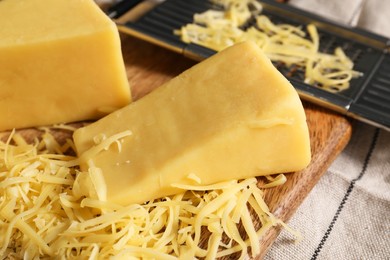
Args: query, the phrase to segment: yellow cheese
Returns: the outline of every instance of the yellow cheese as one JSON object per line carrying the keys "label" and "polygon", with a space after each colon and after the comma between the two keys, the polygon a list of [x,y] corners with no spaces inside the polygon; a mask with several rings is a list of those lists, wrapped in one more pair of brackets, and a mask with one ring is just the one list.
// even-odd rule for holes
{"label": "yellow cheese", "polygon": [[200,184],[205,185],[231,179],[239,179],[276,173],[296,171],[306,167],[310,160],[310,143],[304,110],[296,91],[288,81],[275,69],[270,61],[253,42],[245,42],[229,48],[196,65],[143,98],[74,133],[74,140],[79,156],[82,169],[87,170],[88,165],[100,168],[106,184],[98,187],[105,190],[99,194],[106,194],[104,199],[120,204],[137,203],[179,192],[178,186]]}
{"label": "yellow cheese", "polygon": [[98,118],[114,110],[127,105],[130,101],[130,91],[121,52],[119,35],[115,25],[99,8],[92,0],[52,0],[48,1],[34,0],[0,0],[0,130],[75,121]]}

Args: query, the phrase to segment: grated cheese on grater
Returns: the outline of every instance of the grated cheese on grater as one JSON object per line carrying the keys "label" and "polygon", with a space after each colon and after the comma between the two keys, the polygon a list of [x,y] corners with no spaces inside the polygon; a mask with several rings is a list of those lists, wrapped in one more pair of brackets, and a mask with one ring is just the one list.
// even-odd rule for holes
{"label": "grated cheese on grater", "polygon": [[[226,10],[209,10],[202,13],[195,14],[193,18],[193,23],[188,24],[179,29],[174,31],[185,43],[193,43],[218,51],[220,51],[239,42],[251,40],[261,47],[267,56],[274,62],[282,62],[288,67],[295,65],[305,70],[305,83],[316,86],[331,92],[338,92],[349,88],[351,78],[360,77],[361,73],[353,70],[353,62],[348,58],[340,47],[337,47],[332,54],[323,53],[319,51],[319,36],[315,25],[309,24],[306,29],[307,33],[299,26],[295,26],[288,24],[274,24],[266,15],[260,15],[262,8],[261,4],[256,0],[247,0],[243,1],[231,0],[210,0],[213,2],[224,7]],[[249,21],[249,19],[255,19],[255,25],[249,27],[244,30],[241,26]]]}

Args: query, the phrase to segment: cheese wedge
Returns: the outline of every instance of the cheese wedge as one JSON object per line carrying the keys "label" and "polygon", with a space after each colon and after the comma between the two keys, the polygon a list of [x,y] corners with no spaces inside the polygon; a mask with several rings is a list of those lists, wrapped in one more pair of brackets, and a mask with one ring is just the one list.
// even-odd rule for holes
{"label": "cheese wedge", "polygon": [[245,42],[229,48],[194,66],[138,101],[131,104],[86,127],[78,129],[74,134],[74,140],[80,159],[82,170],[95,169],[99,168],[99,174],[90,174],[92,181],[86,186],[98,188],[97,195],[101,199],[120,204],[139,203],[180,192],[176,185],[205,185],[232,179],[238,179],[300,170],[307,166],[311,157],[309,135],[304,110],[298,95],[294,88],[275,68],[269,60],[253,42]]}
{"label": "cheese wedge", "polygon": [[92,0],[0,0],[0,130],[36,126],[98,118],[130,103],[130,91],[121,51],[119,34],[115,25],[99,8]]}

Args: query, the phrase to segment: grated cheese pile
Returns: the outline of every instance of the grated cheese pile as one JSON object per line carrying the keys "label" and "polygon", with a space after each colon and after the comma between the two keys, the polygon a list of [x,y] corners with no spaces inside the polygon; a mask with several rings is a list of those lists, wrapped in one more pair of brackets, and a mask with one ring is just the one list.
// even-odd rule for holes
{"label": "grated cheese pile", "polygon": [[[136,204],[125,206],[114,205],[88,197],[79,185],[78,179],[96,170],[92,168],[89,173],[78,172],[78,158],[68,155],[74,145],[70,139],[61,146],[47,130],[39,141],[37,138],[33,144],[28,144],[19,134],[12,132],[6,143],[0,140],[0,234],[0,259],[8,258],[41,259],[57,257],[64,259],[124,259],[152,258],[157,259],[190,259],[202,257],[212,259],[237,253],[240,259],[244,259],[248,254],[257,255],[261,251],[259,240],[272,226],[282,225],[295,234],[284,223],[273,216],[263,200],[263,192],[259,189],[255,178],[240,181],[234,180],[209,186],[176,186],[183,189],[182,194],[153,201],[140,205]],[[285,175],[279,175],[275,178],[268,176],[268,183],[263,187],[271,187],[285,183]],[[196,184],[197,176],[189,176]],[[99,192],[90,187],[90,192]]]}
{"label": "grated cheese pile", "polygon": [[[219,51],[237,43],[248,40],[253,41],[259,45],[270,59],[275,62],[282,62],[288,67],[294,65],[305,69],[305,83],[318,87],[331,92],[338,92],[349,88],[349,83],[352,78],[360,76],[362,74],[353,70],[353,62],[348,58],[340,47],[336,47],[333,54],[321,53],[319,50],[319,36],[316,27],[312,24],[308,25],[305,32],[302,28],[288,24],[274,24],[266,15],[260,15],[262,8],[261,4],[256,0],[211,0],[217,4],[223,6],[224,10],[210,10],[194,15],[193,23],[186,25],[173,33],[181,36],[182,40],[187,43],[194,43],[214,50]],[[255,19],[255,25],[249,27],[244,30],[241,26],[246,24],[251,19]]]}

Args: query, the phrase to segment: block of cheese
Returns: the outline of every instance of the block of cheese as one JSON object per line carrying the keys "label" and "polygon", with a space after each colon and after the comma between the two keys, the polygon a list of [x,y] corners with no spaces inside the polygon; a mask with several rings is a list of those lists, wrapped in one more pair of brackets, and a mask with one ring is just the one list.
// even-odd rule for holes
{"label": "block of cheese", "polygon": [[92,182],[100,182],[93,186],[105,189],[99,191],[101,199],[120,204],[137,203],[181,192],[175,185],[205,185],[228,180],[295,171],[300,170],[307,166],[311,158],[309,136],[304,109],[297,93],[293,87],[275,68],[269,60],[253,42],[245,42],[229,48],[196,65],[139,100],[75,132],[74,139],[81,163],[82,170],[87,171],[88,167],[99,168],[100,172]]}
{"label": "block of cheese", "polygon": [[98,118],[130,103],[130,91],[121,51],[119,34],[115,25],[99,8],[93,0],[52,0],[48,1],[34,0],[0,0],[0,130],[36,126]]}

